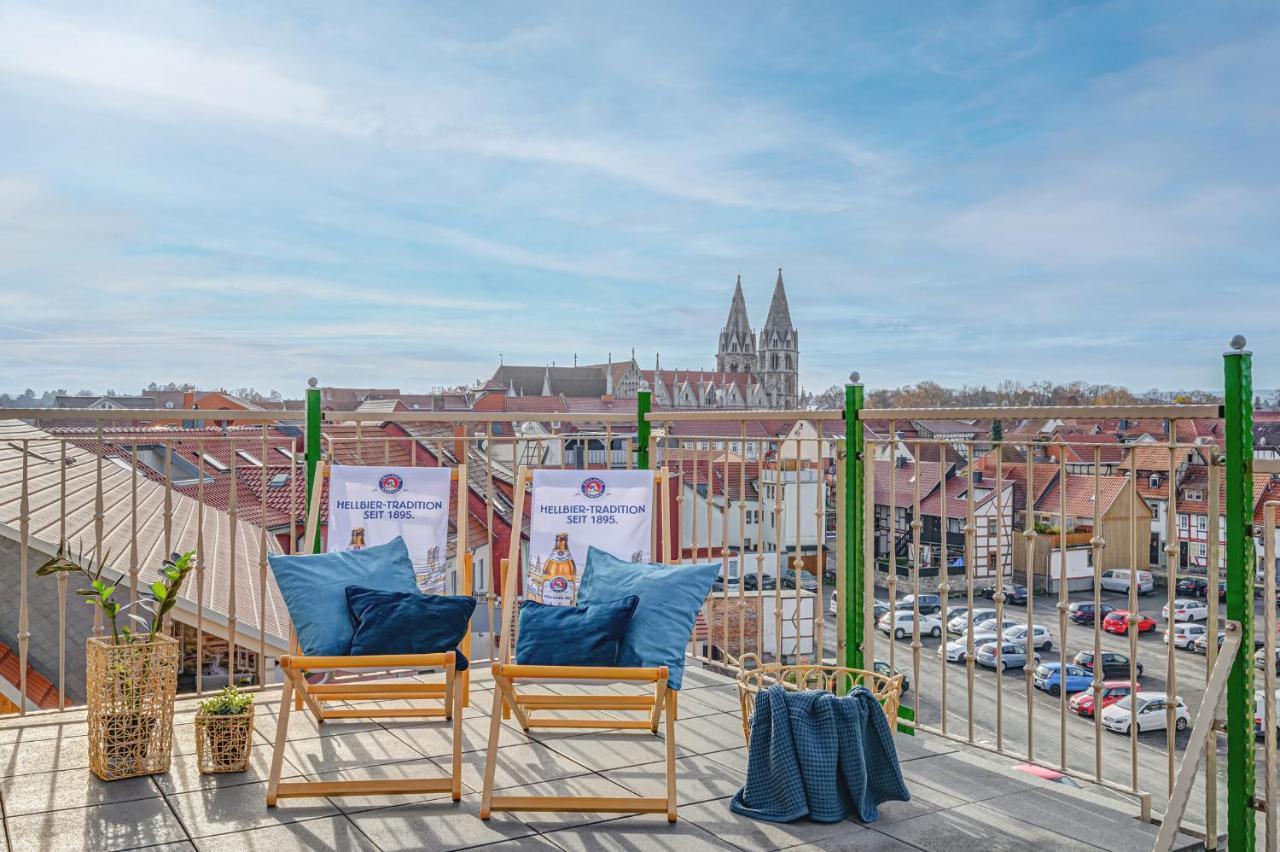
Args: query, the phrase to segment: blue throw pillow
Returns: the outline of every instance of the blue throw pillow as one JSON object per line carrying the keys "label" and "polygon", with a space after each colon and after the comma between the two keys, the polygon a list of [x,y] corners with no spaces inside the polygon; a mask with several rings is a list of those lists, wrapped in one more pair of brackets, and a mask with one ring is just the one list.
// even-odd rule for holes
{"label": "blue throw pillow", "polygon": [[470,663],[457,647],[466,634],[477,601],[473,597],[424,594],[415,590],[410,592],[391,592],[348,585],[346,595],[355,631],[351,646],[351,655],[422,654],[456,651],[456,670],[465,670]]}
{"label": "blue throw pillow", "polygon": [[399,536],[386,544],[367,547],[363,550],[294,556],[268,555],[269,563],[287,608],[303,653],[310,656],[344,656],[349,654],[354,631],[345,592],[346,586],[353,584],[388,591],[418,591],[413,568],[405,543]]}
{"label": "blue throw pillow", "polygon": [[721,569],[720,562],[689,565],[669,565],[626,562],[591,546],[589,550],[578,594],[578,603],[589,606],[599,600],[615,598],[619,595],[637,595],[639,602],[622,638],[616,665],[626,667],[668,667],[668,686],[678,690],[682,684],[686,645],[690,640],[697,615]]}
{"label": "blue throw pillow", "polygon": [[612,666],[616,664],[621,639],[638,603],[635,594],[616,600],[603,601],[590,605],[558,606],[526,601],[521,604],[516,660],[519,664],[561,666]]}

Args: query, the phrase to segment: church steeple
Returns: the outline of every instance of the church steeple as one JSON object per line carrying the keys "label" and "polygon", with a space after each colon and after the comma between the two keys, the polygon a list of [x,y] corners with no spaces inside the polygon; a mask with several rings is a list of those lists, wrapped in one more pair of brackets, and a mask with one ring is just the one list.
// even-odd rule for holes
{"label": "church steeple", "polygon": [[782,276],[782,269],[779,267],[771,302],[765,325],[765,330],[774,330],[784,333],[795,333],[789,313],[789,307]]}
{"label": "church steeple", "polygon": [[756,359],[756,345],[747,314],[747,309],[739,275],[736,282],[728,316],[720,335],[715,369],[720,372],[748,372],[754,367]]}
{"label": "church steeple", "polygon": [[781,268],[779,268],[768,315],[759,335],[758,358],[758,367],[764,391],[768,397],[770,407],[787,409],[797,407],[799,400],[798,365],[798,333],[792,323]]}

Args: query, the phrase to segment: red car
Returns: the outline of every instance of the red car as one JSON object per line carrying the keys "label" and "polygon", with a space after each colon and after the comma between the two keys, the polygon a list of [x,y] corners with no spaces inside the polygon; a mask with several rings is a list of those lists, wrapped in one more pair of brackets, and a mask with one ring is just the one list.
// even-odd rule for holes
{"label": "red car", "polygon": [[[1117,610],[1107,614],[1102,623],[1102,628],[1108,632],[1121,635],[1126,635],[1129,627],[1129,610]],[[1138,634],[1146,632],[1154,632],[1157,627],[1157,622],[1153,617],[1139,613],[1136,625]]]}
{"label": "red car", "polygon": [[[1104,709],[1130,694],[1130,683],[1126,681],[1104,681],[1101,695],[1102,705]],[[1092,717],[1094,712],[1094,698],[1092,690],[1087,690],[1073,695],[1067,704],[1072,711],[1083,717]]]}

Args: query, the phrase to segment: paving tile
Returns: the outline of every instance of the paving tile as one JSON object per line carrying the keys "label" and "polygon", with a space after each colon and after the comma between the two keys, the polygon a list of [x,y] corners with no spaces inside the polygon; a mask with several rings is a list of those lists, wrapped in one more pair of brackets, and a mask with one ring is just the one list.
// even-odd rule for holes
{"label": "paving tile", "polygon": [[686,694],[703,705],[712,707],[727,713],[740,714],[740,705],[736,687],[704,687],[686,688],[681,690],[679,702],[683,701]]}
{"label": "paving tile", "polygon": [[[495,789],[525,785],[578,775],[588,774],[591,770],[539,743],[528,743],[499,747],[495,772]],[[475,790],[482,789],[487,753],[483,751],[464,753],[462,760],[462,781],[468,788]],[[450,765],[450,756],[432,758],[446,773]]]}
{"label": "paving tile", "polygon": [[[1085,842],[1116,852],[1146,852],[1153,847],[1158,831],[1157,826],[1142,823],[1136,818],[1134,806],[1118,799],[1110,809],[1094,798],[1083,800],[1051,790],[1031,790],[1026,792],[997,798],[983,804],[990,809],[1050,831],[1068,835]],[[1174,843],[1176,849],[1193,839],[1183,835]]]}
{"label": "paving tile", "polygon": [[[503,790],[502,795],[525,796],[575,796],[628,797],[633,795],[629,790],[598,775],[583,775]],[[522,822],[543,833],[615,819],[623,814],[605,813],[562,813],[519,812],[515,814]],[[643,814],[638,817],[654,823],[667,824],[665,814]]]}
{"label": "paving tile", "polygon": [[14,817],[6,821],[13,849],[25,852],[81,852],[87,850],[106,852],[187,840],[187,836],[178,820],[160,797],[139,800]]}
{"label": "paving tile", "polygon": [[287,741],[285,748],[285,759],[300,771],[306,774],[318,773],[359,766],[367,766],[416,759],[426,756],[386,730],[377,729],[348,735],[312,738]]}
{"label": "paving tile", "polygon": [[[545,741],[546,745],[570,759],[595,771],[599,771],[665,760],[666,746],[663,740],[646,732],[597,732],[590,736],[566,738]],[[686,756],[690,753],[682,749],[677,740],[676,757]]]}
{"label": "paving tile", "polygon": [[917,852],[919,848],[874,830],[859,827],[856,831],[844,832],[832,837],[815,842],[788,848],[788,852]]}
{"label": "paving tile", "polygon": [[987,759],[965,752],[953,752],[914,760],[901,764],[904,779],[913,791],[921,785],[926,785],[967,802],[976,802],[1032,789],[1032,777]]}
{"label": "paving tile", "polygon": [[655,817],[651,815],[635,815],[548,833],[542,836],[567,852],[593,852],[597,850],[616,850],[628,852],[662,852],[667,849],[676,852],[699,852],[703,850],[731,850],[736,847],[714,837],[686,820],[680,820],[673,824],[667,822],[664,817]]}
{"label": "paving tile", "polygon": [[[681,718],[676,724],[676,742],[683,749],[690,752],[700,754],[737,747],[745,750],[746,744],[742,728],[737,719],[728,717],[723,714],[712,716],[705,716],[688,719]],[[660,733],[665,733],[665,728],[660,728]]]}
{"label": "paving tile", "polygon": [[882,803],[879,807],[880,818],[876,821],[875,826],[879,827],[885,824],[904,821],[935,812],[960,807],[968,803],[965,800],[925,785],[908,783],[908,788],[911,798],[908,802],[892,801]]}
{"label": "paving tile", "polygon": [[198,838],[196,844],[200,852],[376,852],[377,847],[357,830],[344,816],[308,820],[235,833]]}
{"label": "paving tile", "polygon": [[523,850],[527,849],[542,850],[546,852],[553,852],[561,848],[546,838],[539,836],[531,836],[513,840],[503,841],[495,844],[491,844],[481,847],[486,852],[493,850]]}
{"label": "paving tile", "polygon": [[111,782],[103,782],[86,769],[72,769],[56,772],[30,774],[3,779],[0,783],[0,798],[4,803],[5,814],[10,817],[26,814],[149,798],[159,796],[160,792],[152,777],[127,778]]}
{"label": "paving tile", "polygon": [[42,740],[88,736],[88,726],[83,713],[68,711],[62,715],[34,717],[28,716],[29,723],[23,726],[11,725],[0,728],[0,745],[9,745],[15,743],[28,743]]}
{"label": "paving tile", "polygon": [[[377,729],[379,724],[374,720],[351,720],[337,719],[318,723],[306,708],[300,711],[291,709],[288,720],[289,730],[288,735],[289,739],[299,739],[332,736]],[[254,729],[267,741],[272,741],[276,733],[279,715],[277,706],[259,707],[255,710]]]}
{"label": "paving tile", "polygon": [[[676,759],[676,781],[677,801],[680,806],[731,796],[741,788],[745,781],[745,776],[725,766],[700,756]],[[641,796],[665,796],[665,761],[637,766],[620,768],[600,773],[610,780]]]}
{"label": "paving tile", "polygon": [[742,849],[778,849],[817,841],[866,829],[847,821],[839,823],[820,823],[805,819],[790,823],[773,823],[755,820],[735,814],[729,808],[729,798],[724,798],[679,808],[680,820],[687,820],[713,836]]}
{"label": "paving tile", "polygon": [[277,807],[267,808],[265,801],[267,783],[260,783],[198,790],[169,796],[168,801],[191,837],[231,833],[318,817],[335,815],[339,812],[326,798],[284,799]]}
{"label": "paving tile", "polygon": [[0,777],[73,769],[87,768],[89,764],[87,735],[39,740],[31,742],[17,742],[0,746]]}
{"label": "paving tile", "polygon": [[[382,728],[424,755],[431,757],[452,755],[452,723],[416,720],[394,721],[388,720],[383,723]],[[471,712],[463,715],[462,751],[467,752],[484,751],[488,746],[490,727],[490,716]],[[499,741],[502,746],[524,744],[534,741],[533,736],[524,734],[513,719],[501,723]]]}
{"label": "paving tile", "polygon": [[348,819],[383,852],[399,850],[440,850],[457,849],[496,843],[507,840],[532,837],[536,831],[512,814],[494,813],[488,821],[479,819],[479,794],[468,794],[456,803],[418,803],[353,813]]}
{"label": "paving tile", "polygon": [[[307,776],[307,780],[359,780],[447,778],[449,773],[428,758],[417,760],[366,767],[358,767]],[[330,797],[330,802],[342,812],[349,813],[388,807],[401,804],[409,804],[447,799],[452,795],[448,792],[365,797]],[[472,792],[464,783],[463,792]]]}
{"label": "paving tile", "polygon": [[987,802],[963,805],[958,808],[938,811],[898,822],[877,822],[874,829],[929,852],[968,852],[979,849],[989,852],[1009,852],[1034,849],[1040,852],[1096,852],[1096,847],[1009,817],[993,810]]}
{"label": "paving tile", "polygon": [[743,747],[738,747],[704,753],[702,757],[727,767],[745,776],[748,763],[748,749]]}
{"label": "paving tile", "polygon": [[[251,750],[249,767],[243,772],[203,774],[199,771],[197,755],[193,752],[172,755],[170,771],[154,776],[156,782],[165,793],[178,793],[204,788],[220,788],[263,781],[268,778],[273,747],[260,741],[255,741]],[[282,765],[282,778],[302,774],[286,757]]]}
{"label": "paving tile", "polygon": [[943,754],[953,753],[961,750],[963,746],[958,742],[934,736],[911,736],[903,734],[895,734],[892,738],[901,763],[902,762]]}

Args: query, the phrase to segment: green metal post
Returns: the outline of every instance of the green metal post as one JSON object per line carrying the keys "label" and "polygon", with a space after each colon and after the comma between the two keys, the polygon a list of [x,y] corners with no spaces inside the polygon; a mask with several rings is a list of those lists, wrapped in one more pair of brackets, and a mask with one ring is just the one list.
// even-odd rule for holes
{"label": "green metal post", "polygon": [[1254,605],[1252,592],[1254,577],[1252,482],[1253,478],[1251,353],[1244,349],[1245,339],[1238,335],[1231,340],[1231,351],[1224,354],[1225,370],[1224,412],[1226,448],[1226,588],[1227,618],[1240,624],[1242,632],[1241,643],[1228,677],[1226,718],[1227,744],[1227,826],[1229,849],[1254,850],[1256,833],[1253,803],[1255,789],[1253,640],[1254,632]]}
{"label": "green metal post", "polygon": [[650,452],[651,424],[647,417],[651,411],[652,399],[652,394],[650,390],[642,389],[637,392],[636,403],[637,429],[637,468],[644,470],[650,469]]}
{"label": "green metal post", "polygon": [[[321,395],[316,379],[311,378],[306,393],[306,422],[305,445],[306,483],[306,503],[309,516],[313,485],[321,455],[321,426],[322,422]],[[321,538],[319,528],[317,528],[314,540],[308,544],[312,553],[319,553],[321,549]]]}
{"label": "green metal post", "polygon": [[859,415],[864,403],[864,387],[858,380],[858,373],[850,375],[851,382],[845,386],[845,435],[844,480],[845,604],[844,609],[845,667],[864,669],[863,643],[865,596],[864,536],[868,533],[863,527],[865,515],[865,492],[864,427]]}

